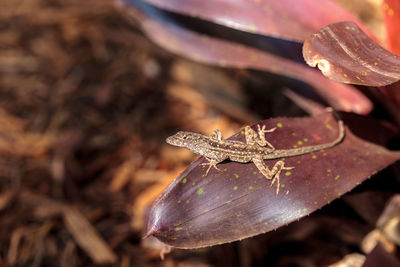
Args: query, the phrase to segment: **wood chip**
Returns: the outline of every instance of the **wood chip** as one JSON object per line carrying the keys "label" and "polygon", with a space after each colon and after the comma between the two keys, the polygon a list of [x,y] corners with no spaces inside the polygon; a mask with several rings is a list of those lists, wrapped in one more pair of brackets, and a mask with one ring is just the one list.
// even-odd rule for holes
{"label": "wood chip", "polygon": [[10,244],[7,257],[7,261],[10,265],[14,265],[16,263],[18,256],[18,248],[22,238],[24,234],[24,228],[20,227],[17,228],[16,227],[12,233],[11,232]]}
{"label": "wood chip", "polygon": [[70,207],[66,207],[64,210],[64,219],[65,225],[68,230],[74,238],[77,243],[91,258],[96,264],[108,264],[113,263],[118,259],[114,253],[104,241],[100,236],[96,230],[82,214],[74,208]]}

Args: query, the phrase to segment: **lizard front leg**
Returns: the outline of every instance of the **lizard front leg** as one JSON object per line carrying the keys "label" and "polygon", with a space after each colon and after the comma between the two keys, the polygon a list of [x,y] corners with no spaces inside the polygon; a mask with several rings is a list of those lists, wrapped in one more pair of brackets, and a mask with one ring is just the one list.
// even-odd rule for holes
{"label": "lizard front leg", "polygon": [[210,171],[211,167],[214,167],[216,170],[221,171],[216,165],[224,160],[224,159],[219,161],[214,159],[210,159],[206,157],[205,157],[208,161],[208,163],[202,163],[201,165],[205,166],[208,165],[207,172],[206,170],[205,176],[207,176],[209,171]]}
{"label": "lizard front leg", "polygon": [[261,158],[257,158],[253,159],[253,162],[261,173],[269,180],[273,179],[272,180],[271,185],[272,186],[276,180],[277,182],[276,195],[278,195],[280,186],[280,182],[279,177],[282,170],[289,170],[295,168],[293,167],[285,167],[284,165],[284,161],[280,160],[279,161],[275,163],[271,170],[264,164],[264,160]]}
{"label": "lizard front leg", "polygon": [[275,131],[276,127],[268,130],[265,130],[265,126],[264,124],[261,128],[259,124],[258,126],[257,124],[258,132],[256,132],[249,126],[245,126],[245,131],[246,143],[252,145],[256,144],[263,147],[268,145],[272,150],[275,150],[274,146],[267,141],[265,137],[265,133],[271,132]]}

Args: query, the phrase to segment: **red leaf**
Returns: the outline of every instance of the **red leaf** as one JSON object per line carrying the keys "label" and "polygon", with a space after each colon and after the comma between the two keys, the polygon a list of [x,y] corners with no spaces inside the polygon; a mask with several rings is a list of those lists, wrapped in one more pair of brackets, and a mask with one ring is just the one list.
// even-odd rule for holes
{"label": "red leaf", "polygon": [[339,82],[372,86],[384,86],[395,82],[400,79],[400,57],[384,49],[362,32],[358,26],[352,22],[341,22],[323,27],[319,32],[312,35],[304,42],[303,49],[303,55],[306,61],[309,65],[314,67],[317,65],[324,75],[333,80]]}
{"label": "red leaf", "polygon": [[[372,104],[366,97],[353,87],[332,82],[328,80],[316,71],[296,62],[245,46],[203,35],[186,29],[166,19],[162,19],[162,14],[152,17],[142,12],[135,8],[132,8],[135,18],[149,38],[162,47],[172,52],[192,59],[204,63],[229,67],[258,69],[282,75],[303,81],[313,86],[318,93],[332,106],[337,109],[364,114],[368,113],[372,108]],[[150,10],[154,13],[157,10]]]}
{"label": "red leaf", "polygon": [[[147,2],[161,8],[174,12],[196,17],[239,30],[271,36],[291,40],[295,40],[301,42],[311,34],[326,25],[339,21],[348,20],[359,21],[356,17],[333,1],[327,0],[322,0],[317,3],[313,0],[253,0],[249,1],[241,0],[232,1],[228,0],[214,0],[212,4],[199,0],[144,0]],[[123,0],[128,3],[134,0]]]}
{"label": "red leaf", "polygon": [[393,52],[399,55],[400,53],[400,37],[399,33],[400,25],[400,2],[397,0],[384,0],[383,8],[384,14],[384,18],[387,34],[387,38],[388,48]]}
{"label": "red leaf", "polygon": [[[199,164],[207,162],[203,157],[190,165],[166,190],[155,202],[149,216],[147,234],[152,235],[169,245],[181,248],[194,248],[230,242],[270,231],[300,218],[322,207],[350,190],[377,172],[400,158],[400,152],[393,152],[373,143],[366,141],[355,135],[347,128],[345,138],[342,143],[330,149],[285,159],[285,166],[296,168],[282,172],[280,180],[281,184],[280,193],[276,195],[274,186],[258,170],[253,163],[244,164],[233,162],[217,164],[222,171],[213,170],[205,177],[205,168]],[[276,118],[260,122],[268,128],[279,127],[273,132],[268,134],[267,139],[278,149],[288,149],[293,147],[314,145],[330,142],[338,136],[337,122],[330,114],[324,113],[314,117],[298,118]],[[356,125],[358,132],[369,135],[370,129],[375,129],[374,136],[385,141],[385,134],[390,133],[383,125],[369,118],[351,115],[344,122]],[[230,139],[244,141],[244,134],[238,133]],[[271,168],[277,160],[270,160],[265,163]]]}

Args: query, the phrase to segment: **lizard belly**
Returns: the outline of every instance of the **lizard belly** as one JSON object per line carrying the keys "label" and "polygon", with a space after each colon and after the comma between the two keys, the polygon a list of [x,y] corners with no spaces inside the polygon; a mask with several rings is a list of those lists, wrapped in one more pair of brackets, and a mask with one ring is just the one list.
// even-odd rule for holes
{"label": "lizard belly", "polygon": [[252,157],[251,156],[237,155],[230,155],[229,158],[230,160],[235,162],[246,163],[252,161]]}

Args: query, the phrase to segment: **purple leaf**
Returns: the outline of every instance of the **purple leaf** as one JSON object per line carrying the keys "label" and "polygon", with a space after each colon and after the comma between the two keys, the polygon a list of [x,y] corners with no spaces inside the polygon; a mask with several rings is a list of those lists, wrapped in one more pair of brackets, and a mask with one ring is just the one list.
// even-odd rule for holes
{"label": "purple leaf", "polygon": [[372,252],[367,255],[366,260],[362,266],[363,267],[374,267],[378,266],[393,267],[399,267],[400,265],[400,261],[393,255],[386,251],[382,245],[378,243],[378,244],[372,251]]}
{"label": "purple leaf", "polygon": [[[154,203],[148,219],[147,235],[153,235],[166,244],[181,248],[194,248],[214,245],[238,240],[267,232],[287,224],[313,212],[339,197],[379,171],[400,158],[400,152],[389,151],[383,147],[364,140],[354,134],[347,128],[343,142],[332,148],[295,157],[289,157],[284,160],[285,166],[296,168],[283,171],[280,178],[281,187],[278,196],[275,192],[276,183],[271,188],[271,181],[266,179],[252,163],[243,164],[229,161],[218,164],[219,171],[212,169],[206,177],[205,170],[200,164],[207,162],[203,157],[193,163],[174,181]],[[260,122],[260,126],[265,124],[267,129],[278,127],[275,131],[267,134],[267,139],[278,149],[283,149],[327,143],[335,139],[339,133],[337,123],[330,113],[324,113],[314,117],[296,118],[274,118]],[[358,130],[368,138],[373,137],[387,141],[391,130],[373,120],[362,116],[348,115],[345,120],[350,126],[354,123]],[[240,132],[230,139],[244,141],[244,135]],[[264,162],[270,169],[278,160],[269,160]],[[376,129],[373,135],[369,134],[370,129]]]}
{"label": "purple leaf", "polygon": [[[308,36],[324,26],[339,21],[348,20],[359,21],[356,17],[333,1],[327,0],[319,1],[317,5],[314,0],[257,0],[251,1],[239,0],[235,1],[223,0],[214,0],[212,4],[199,0],[144,0],[147,2],[160,8],[174,12],[196,17],[239,30],[281,38],[289,40],[304,41]],[[133,0],[123,0],[127,3],[134,2]]]}
{"label": "purple leaf", "polygon": [[136,8],[132,7],[133,16],[138,22],[149,38],[159,45],[167,50],[203,63],[229,67],[257,69],[274,73],[297,79],[305,82],[313,86],[318,93],[332,106],[338,109],[364,114],[368,113],[372,108],[372,103],[362,94],[354,88],[347,85],[335,83],[328,80],[315,70],[311,69],[306,66],[284,58],[242,45],[200,34],[186,29],[167,19],[163,19],[161,14],[154,16],[147,15],[158,10],[152,10],[146,14]]}
{"label": "purple leaf", "polygon": [[323,27],[319,32],[312,35],[304,42],[303,49],[303,55],[306,61],[309,65],[314,67],[317,65],[324,75],[333,80],[339,82],[372,86],[384,86],[395,82],[400,79],[400,57],[384,49],[371,39],[353,22],[341,22]]}

